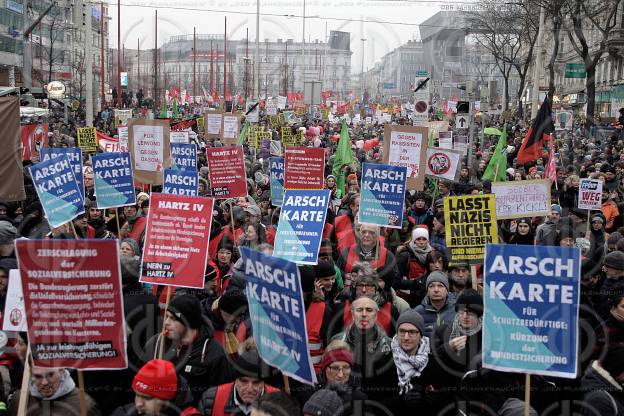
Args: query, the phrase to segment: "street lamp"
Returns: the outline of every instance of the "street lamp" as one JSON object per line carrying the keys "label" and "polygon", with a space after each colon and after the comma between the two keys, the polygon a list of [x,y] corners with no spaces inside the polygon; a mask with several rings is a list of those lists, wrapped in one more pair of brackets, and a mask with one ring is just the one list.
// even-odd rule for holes
{"label": "street lamp", "polygon": [[362,49],[361,70],[361,74],[360,78],[361,88],[361,93],[362,101],[364,98],[364,62],[365,42],[368,40],[365,38],[361,38],[362,44]]}

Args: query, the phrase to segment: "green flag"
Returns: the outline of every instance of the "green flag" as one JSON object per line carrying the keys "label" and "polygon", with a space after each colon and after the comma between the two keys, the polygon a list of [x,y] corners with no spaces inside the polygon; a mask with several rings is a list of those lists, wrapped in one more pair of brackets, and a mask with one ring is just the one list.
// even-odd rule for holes
{"label": "green flag", "polygon": [[173,104],[172,115],[174,119],[179,117],[179,112],[178,107],[177,98],[174,98]]}
{"label": "green flag", "polygon": [[337,196],[342,197],[345,193],[345,176],[343,167],[353,162],[353,155],[351,147],[351,143],[346,122],[343,121],[340,134],[340,138],[338,144],[333,165],[332,175],[336,177],[336,181],[338,190]]}
{"label": "green flag", "polygon": [[163,101],[160,111],[160,118],[165,119],[163,118],[167,118],[167,106],[165,101]]}
{"label": "green flag", "polygon": [[247,136],[248,127],[248,123],[249,122],[245,121],[238,138],[236,145],[243,145],[245,141],[246,136]]}
{"label": "green flag", "polygon": [[506,172],[507,168],[507,131],[505,126],[501,135],[498,143],[486,169],[482,177],[483,180],[488,180],[494,182],[506,181],[507,176]]}

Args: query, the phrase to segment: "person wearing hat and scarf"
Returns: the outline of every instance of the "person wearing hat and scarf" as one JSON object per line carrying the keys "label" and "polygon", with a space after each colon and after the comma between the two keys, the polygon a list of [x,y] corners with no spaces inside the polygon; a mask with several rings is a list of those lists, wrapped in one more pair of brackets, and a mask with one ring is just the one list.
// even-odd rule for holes
{"label": "person wearing hat and scarf", "polygon": [[339,395],[331,385],[327,388],[323,388],[315,392],[304,405],[302,410],[304,416],[343,416],[343,404]]}
{"label": "person wearing hat and scarf", "polygon": [[393,282],[393,287],[397,292],[398,295],[407,300],[411,307],[414,307],[420,303],[425,295],[425,289],[423,279],[427,274],[426,263],[426,259],[427,255],[432,249],[429,243],[429,234],[428,229],[424,226],[417,226],[412,232],[410,241],[397,249],[397,266],[402,280]]}
{"label": "person wearing hat and scarf", "polygon": [[137,204],[133,205],[130,205],[123,208],[124,215],[126,219],[125,223],[122,225],[120,233],[120,238],[131,238],[137,242],[141,246],[143,246],[145,229],[147,224],[147,219],[143,215]]}
{"label": "person wearing hat and scarf", "polygon": [[536,232],[535,245],[551,245],[551,246],[556,244],[557,229],[557,225],[561,217],[562,210],[560,205],[556,204],[551,204],[551,214],[547,218],[545,222],[537,227]]}
{"label": "person wearing hat and scarf", "polygon": [[184,379],[178,376],[172,363],[165,360],[155,359],[147,362],[137,373],[132,382],[132,390],[135,396],[134,402],[118,408],[110,416],[138,416],[142,415],[159,416],[191,416],[200,415],[199,410],[193,407],[193,398]]}
{"label": "person wearing hat and scarf", "polygon": [[175,366],[178,373],[188,381],[195,400],[199,400],[203,391],[210,387],[218,385],[231,379],[230,364],[221,345],[213,337],[213,328],[208,319],[202,315],[200,302],[194,296],[182,295],[172,299],[165,313],[164,332],[149,339],[144,349],[147,359],[157,358],[162,336],[165,336],[163,358],[172,362]]}
{"label": "person wearing hat and scarf", "polygon": [[338,190],[336,182],[337,180],[335,176],[330,174],[326,177],[325,184],[325,188],[330,190],[330,204],[329,208],[335,213],[340,205],[341,199],[340,191]]}
{"label": "person wearing hat and scarf", "polygon": [[610,316],[609,303],[610,296],[617,291],[621,291],[624,286],[624,253],[620,251],[615,251],[610,253],[605,257],[603,267],[604,277],[601,282],[597,283],[597,290],[594,304],[598,313],[602,319],[606,319]]}

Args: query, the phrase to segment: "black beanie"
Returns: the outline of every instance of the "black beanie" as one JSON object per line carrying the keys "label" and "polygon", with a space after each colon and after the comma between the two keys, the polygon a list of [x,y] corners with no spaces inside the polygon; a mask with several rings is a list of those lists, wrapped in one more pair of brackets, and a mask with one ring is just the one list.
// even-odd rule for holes
{"label": "black beanie", "polygon": [[219,243],[217,252],[218,250],[224,249],[228,250],[233,253],[233,243],[231,239],[230,239],[228,235],[224,234],[222,238]]}
{"label": "black beanie", "polygon": [[315,269],[311,266],[305,265],[303,266],[299,266],[299,271],[301,280],[302,290],[304,292],[313,292],[315,288],[314,284],[315,278]]}
{"label": "black beanie", "polygon": [[201,305],[199,301],[196,297],[188,295],[175,296],[171,301],[167,310],[174,318],[186,326],[192,329],[197,329],[201,327],[202,323]]}
{"label": "black beanie", "polygon": [[460,294],[456,302],[455,307],[456,312],[458,311],[460,306],[464,306],[467,309],[474,312],[480,317],[483,315],[483,300],[481,295],[475,290],[470,288],[465,288]]}
{"label": "black beanie", "polygon": [[231,290],[226,292],[219,298],[218,305],[220,310],[229,314],[234,314],[238,315],[246,310],[248,305],[246,296],[242,291],[238,290]]}
{"label": "black beanie", "polygon": [[335,276],[336,272],[333,264],[325,261],[319,261],[317,265],[314,266],[315,278],[318,279]]}

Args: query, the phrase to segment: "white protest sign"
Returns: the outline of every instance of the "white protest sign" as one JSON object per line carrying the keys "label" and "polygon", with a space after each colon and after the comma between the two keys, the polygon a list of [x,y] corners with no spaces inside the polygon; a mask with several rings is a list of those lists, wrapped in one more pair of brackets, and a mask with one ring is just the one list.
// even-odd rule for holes
{"label": "white protest sign", "polygon": [[496,204],[497,219],[520,218],[546,215],[550,214],[551,198],[551,184],[550,180],[531,180],[526,181],[496,182],[492,183],[492,192],[495,196]]}
{"label": "white protest sign", "polygon": [[285,96],[278,96],[277,103],[277,108],[281,110],[285,109],[286,107],[287,97]]}
{"label": "white protest sign", "polygon": [[439,143],[439,147],[441,148],[448,149],[452,149],[453,147],[452,131],[440,131],[438,134]]}
{"label": "white protest sign", "polygon": [[427,148],[427,156],[425,170],[426,175],[432,176],[452,181],[455,180],[461,160],[462,155],[460,152],[452,150],[439,148]]}
{"label": "white protest sign", "polygon": [[183,143],[188,144],[189,142],[189,132],[187,131],[173,131],[171,132],[170,133],[170,142],[173,143]]}
{"label": "white protest sign", "polygon": [[118,134],[120,151],[124,152],[128,151],[128,127],[126,126],[122,126],[118,127]]}
{"label": "white protest sign", "polygon": [[600,210],[602,203],[603,183],[599,180],[583,178],[584,179],[580,179],[579,187],[578,206],[579,209],[596,210]]}
{"label": "white protest sign", "polygon": [[214,112],[210,112],[205,115],[206,123],[206,131],[208,135],[213,135],[217,136],[221,134],[222,120],[222,113],[218,112],[218,113]]}
{"label": "white protest sign", "polygon": [[3,313],[2,331],[27,331],[27,327],[25,307],[20,275],[19,270],[15,269],[9,271],[9,279],[4,311]]}

